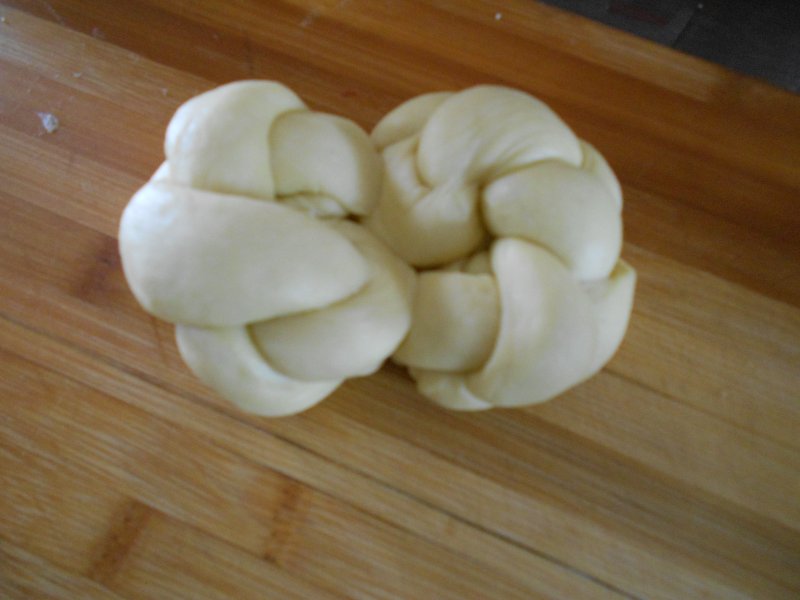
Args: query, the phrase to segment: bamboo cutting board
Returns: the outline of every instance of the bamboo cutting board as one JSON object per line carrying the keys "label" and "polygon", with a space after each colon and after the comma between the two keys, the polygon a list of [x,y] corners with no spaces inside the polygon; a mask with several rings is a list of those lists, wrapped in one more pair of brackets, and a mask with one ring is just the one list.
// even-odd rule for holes
{"label": "bamboo cutting board", "polygon": [[[275,2],[19,0],[0,8],[0,598],[471,598],[798,598],[800,590],[800,98],[531,1],[280,0]],[[164,127],[180,102],[219,83],[250,77],[278,79],[296,90],[312,107],[352,118],[368,129],[390,108],[415,94],[497,81],[537,94],[607,156],[625,186],[626,256],[641,276],[629,333],[618,355],[600,375],[554,401],[532,408],[473,414],[447,413],[423,401],[402,371],[389,365],[375,376],[350,382],[323,404],[297,417],[270,421],[241,414],[193,380],[177,355],[170,326],[148,317],[136,304],[122,277],[115,238],[118,216],[130,196],[161,161]],[[61,128],[45,134],[36,112],[56,114]]]}

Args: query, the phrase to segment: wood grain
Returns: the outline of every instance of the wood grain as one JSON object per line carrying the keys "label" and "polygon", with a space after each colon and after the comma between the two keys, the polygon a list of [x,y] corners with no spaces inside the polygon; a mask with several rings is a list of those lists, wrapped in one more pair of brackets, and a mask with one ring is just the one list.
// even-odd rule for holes
{"label": "wood grain", "polygon": [[[800,356],[800,99],[785,92],[528,0],[414,2],[213,2],[14,0],[0,10],[0,265],[0,596],[53,598],[793,598],[800,594]],[[521,87],[545,99],[608,157],[626,188],[626,256],[641,274],[631,329],[618,355],[600,375],[552,402],[528,409],[471,415],[444,412],[420,399],[402,370],[389,366],[370,378],[351,381],[325,403],[297,417],[270,421],[241,414],[194,380],[178,358],[170,326],[149,317],[137,306],[122,277],[115,239],[119,214],[132,193],[160,161],[164,127],[178,104],[200,91],[242,77],[272,77],[291,85],[314,107],[347,116],[370,128],[394,104],[417,93],[493,80]],[[47,136],[38,121],[38,110],[58,115],[60,130]]]}

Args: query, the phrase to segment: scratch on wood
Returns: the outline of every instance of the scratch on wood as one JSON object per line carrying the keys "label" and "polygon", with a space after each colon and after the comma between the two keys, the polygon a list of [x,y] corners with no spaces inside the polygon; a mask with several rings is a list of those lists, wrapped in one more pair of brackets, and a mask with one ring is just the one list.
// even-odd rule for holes
{"label": "scratch on wood", "polygon": [[246,63],[247,73],[251,76],[255,74],[255,69],[253,53],[252,44],[250,37],[246,35],[245,40],[245,57]]}
{"label": "scratch on wood", "polygon": [[169,364],[167,353],[164,346],[165,342],[161,333],[160,322],[155,316],[149,315],[149,318],[153,332],[156,341],[156,345],[159,357],[164,365]]}
{"label": "scratch on wood", "polygon": [[154,510],[142,503],[135,500],[132,500],[125,505],[112,523],[108,534],[102,542],[98,556],[91,566],[87,574],[89,578],[100,583],[109,583],[119,571],[139,536],[146,526]]}
{"label": "scratch on wood", "polygon": [[290,546],[295,528],[302,512],[301,507],[304,503],[305,489],[301,483],[295,480],[288,480],[283,488],[274,512],[271,531],[265,549],[264,556],[268,561],[280,564],[286,551]]}

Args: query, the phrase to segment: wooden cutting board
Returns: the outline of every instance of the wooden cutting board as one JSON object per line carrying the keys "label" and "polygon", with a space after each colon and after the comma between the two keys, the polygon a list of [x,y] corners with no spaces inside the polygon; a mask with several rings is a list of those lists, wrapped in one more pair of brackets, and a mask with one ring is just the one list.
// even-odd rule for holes
{"label": "wooden cutting board", "polygon": [[[419,2],[395,0],[168,1],[20,0],[0,6],[0,556],[0,598],[476,598],[798,598],[800,588],[800,97],[528,0]],[[621,350],[602,374],[550,403],[525,409],[472,414],[447,413],[422,400],[402,370],[389,366],[373,377],[351,381],[321,405],[297,417],[271,421],[242,414],[193,380],[177,355],[170,325],[152,319],[134,302],[121,273],[115,237],[119,214],[130,196],[161,161],[164,128],[178,104],[219,83],[252,77],[277,79],[291,86],[315,108],[344,115],[369,128],[390,108],[415,94],[497,81],[537,94],[607,156],[625,186],[626,258],[638,269],[640,280],[630,330]],[[36,112],[54,114],[61,127],[46,134]]]}

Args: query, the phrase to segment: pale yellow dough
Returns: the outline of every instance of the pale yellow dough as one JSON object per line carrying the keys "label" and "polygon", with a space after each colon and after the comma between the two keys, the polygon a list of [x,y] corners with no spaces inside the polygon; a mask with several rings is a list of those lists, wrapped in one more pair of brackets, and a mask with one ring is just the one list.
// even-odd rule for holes
{"label": "pale yellow dough", "polygon": [[479,86],[457,93],[428,94],[411,100],[388,114],[374,129],[372,139],[383,154],[385,173],[379,205],[363,222],[404,259],[423,271],[419,278],[409,334],[394,355],[394,360],[408,366],[422,393],[441,406],[461,410],[478,410],[499,406],[518,406],[546,401],[593,375],[610,360],[624,337],[632,307],[636,277],[634,270],[620,258],[622,243],[622,190],[608,163],[596,149],[580,139],[542,102],[520,91],[497,86]]}
{"label": "pale yellow dough", "polygon": [[119,236],[123,267],[131,289],[146,311],[176,324],[178,348],[192,371],[212,388],[247,411],[269,416],[287,415],[305,410],[333,392],[346,378],[374,373],[409,331],[415,272],[365,229],[345,217],[369,215],[378,199],[382,180],[382,163],[367,134],[347,119],[311,111],[291,90],[275,82],[245,81],[222,86],[190,100],[180,107],[168,126],[165,145],[166,161],[133,197],[121,217]]}
{"label": "pale yellow dough", "polygon": [[479,86],[462,91],[427,94],[404,103],[380,120],[370,137],[349,120],[309,110],[292,91],[275,82],[245,81],[223,86],[187,101],[176,113],[167,128],[164,163],[133,197],[121,217],[119,239],[124,271],[134,295],[148,312],[176,324],[177,348],[192,371],[212,388],[248,412],[280,417],[307,409],[333,392],[345,379],[374,373],[388,356],[408,367],[421,392],[439,405],[459,411],[518,406],[549,400],[596,373],[611,359],[623,339],[632,309],[636,278],[634,269],[622,260],[622,190],[609,164],[593,146],[579,139],[547,105],[523,92],[497,86]]}

